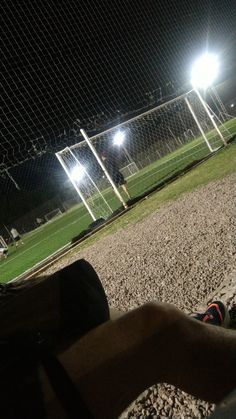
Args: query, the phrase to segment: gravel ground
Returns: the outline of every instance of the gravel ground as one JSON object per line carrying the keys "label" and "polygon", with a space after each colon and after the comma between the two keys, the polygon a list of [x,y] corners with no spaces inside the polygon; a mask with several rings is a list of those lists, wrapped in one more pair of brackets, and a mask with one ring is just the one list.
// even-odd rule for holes
{"label": "gravel ground", "polygon": [[[126,310],[131,309],[149,300],[159,300],[165,302],[173,303],[186,312],[192,312],[213,296],[219,296],[228,304],[236,303],[236,283],[232,276],[236,259],[235,241],[236,221],[235,213],[236,191],[236,174],[214,182],[180,198],[175,202],[164,207],[148,216],[145,220],[129,225],[113,234],[102,239],[80,253],[71,255],[65,260],[58,262],[48,270],[48,274],[81,257],[85,258],[94,266],[100,277],[107,293],[110,305],[120,310]],[[144,392],[121,417],[124,418],[199,418],[206,417],[212,410],[213,406],[189,396],[169,385],[158,385]]]}

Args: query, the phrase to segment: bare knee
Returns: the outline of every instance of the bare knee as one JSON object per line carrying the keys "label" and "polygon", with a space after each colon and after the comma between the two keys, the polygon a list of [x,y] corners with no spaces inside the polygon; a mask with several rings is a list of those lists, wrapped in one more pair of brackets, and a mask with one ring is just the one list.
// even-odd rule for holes
{"label": "bare knee", "polygon": [[156,332],[160,331],[167,330],[171,327],[172,328],[177,323],[181,323],[185,316],[183,313],[174,306],[170,304],[156,302],[152,301],[154,302],[149,302],[138,308],[136,312],[136,319],[138,327],[144,328],[145,334],[149,335]]}
{"label": "bare knee", "polygon": [[143,312],[146,319],[150,321],[155,321],[169,323],[173,321],[176,321],[182,313],[174,305],[167,303],[162,303],[154,301],[144,304],[142,307]]}

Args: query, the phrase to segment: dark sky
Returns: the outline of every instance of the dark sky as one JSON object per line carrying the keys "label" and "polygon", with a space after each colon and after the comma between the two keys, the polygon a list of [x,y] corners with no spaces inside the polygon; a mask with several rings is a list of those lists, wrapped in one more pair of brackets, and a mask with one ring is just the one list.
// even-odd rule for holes
{"label": "dark sky", "polygon": [[[108,119],[112,119],[118,109],[125,113],[138,108],[144,101],[146,92],[161,87],[164,95],[169,93],[166,86],[171,81],[176,91],[185,85],[189,78],[190,66],[195,57],[207,47],[220,54],[222,79],[230,77],[236,72],[236,49],[235,45],[236,11],[236,0],[164,0],[38,0],[2,0],[1,5],[3,88],[3,118],[0,148],[0,170],[14,166],[36,156],[39,151],[53,151],[63,145],[62,134],[72,128],[75,119],[85,120],[93,115],[103,112]],[[40,162],[19,166],[23,178],[30,178],[34,167],[44,167]]]}

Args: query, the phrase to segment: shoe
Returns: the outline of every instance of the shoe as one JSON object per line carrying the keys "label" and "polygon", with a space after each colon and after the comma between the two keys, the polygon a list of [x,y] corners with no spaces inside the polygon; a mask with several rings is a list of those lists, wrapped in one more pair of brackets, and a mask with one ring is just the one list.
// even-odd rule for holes
{"label": "shoe", "polygon": [[210,303],[207,309],[204,313],[198,314],[194,316],[196,319],[206,323],[220,326],[228,328],[230,324],[230,318],[228,310],[226,306],[220,301],[215,301],[211,303]]}

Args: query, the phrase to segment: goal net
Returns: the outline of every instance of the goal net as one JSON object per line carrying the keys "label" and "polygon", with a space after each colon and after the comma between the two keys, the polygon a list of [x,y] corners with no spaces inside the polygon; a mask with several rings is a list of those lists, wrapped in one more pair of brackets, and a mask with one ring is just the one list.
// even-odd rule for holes
{"label": "goal net", "polygon": [[43,157],[45,153],[58,151],[69,144],[75,143],[73,133],[76,128],[75,122],[78,118],[85,130],[98,129],[116,118],[118,111],[123,114],[165,101],[175,95],[189,79],[188,67],[197,52],[205,48],[205,42],[214,40],[215,44],[222,47],[219,53],[230,68],[229,58],[234,56],[231,50],[235,33],[234,0],[218,1],[209,9],[209,3],[202,0],[191,2],[184,0],[177,7],[175,1],[130,1],[110,2],[109,7],[102,7],[99,0],[86,1],[53,2],[22,1],[2,0],[0,7],[2,18],[2,74],[3,86],[2,139],[0,145],[0,173],[33,158]]}
{"label": "goal net", "polygon": [[113,212],[105,197],[101,191],[101,187],[97,181],[97,183],[92,179],[99,179],[99,172],[101,175],[101,169],[99,166],[90,150],[86,147],[85,153],[78,153],[78,151],[75,147],[67,148],[55,154],[62,165],[78,194],[82,202],[85,206],[94,221],[100,218],[106,219]]}
{"label": "goal net", "polygon": [[6,242],[3,237],[4,236],[0,236],[0,247],[3,248],[8,248],[8,246]]}
{"label": "goal net", "polygon": [[48,222],[62,214],[61,210],[58,208],[55,209],[44,215],[45,220]]}
{"label": "goal net", "polygon": [[[219,120],[214,121],[214,115],[211,109],[205,102],[201,102],[194,90],[165,104],[148,111],[112,128],[92,137],[87,141],[82,141],[57,153],[60,160],[69,177],[74,169],[75,161],[88,172],[93,180],[93,185],[86,175],[79,187],[96,209],[99,197],[94,185],[102,192],[107,202],[111,202],[113,208],[120,204],[119,200],[112,194],[110,180],[104,172],[97,157],[101,160],[117,187],[121,186],[118,181],[119,177],[117,173],[121,173],[133,198],[147,193],[157,186],[217,149],[223,144],[228,134]],[[90,148],[91,143],[94,151]],[[122,189],[120,193],[124,196]]]}
{"label": "goal net", "polygon": [[121,168],[120,171],[126,179],[132,176],[136,173],[138,172],[138,165],[137,167],[136,163],[132,162],[128,164],[128,165]]}

